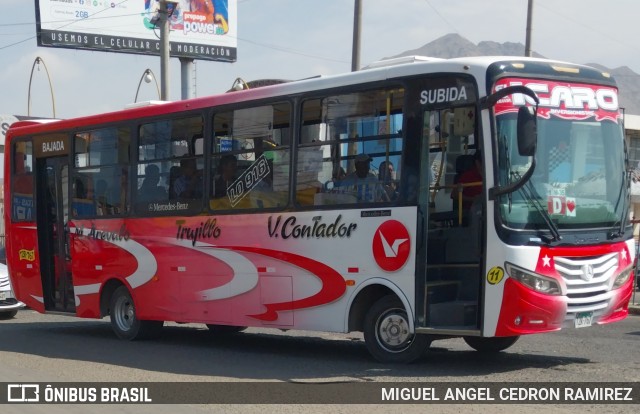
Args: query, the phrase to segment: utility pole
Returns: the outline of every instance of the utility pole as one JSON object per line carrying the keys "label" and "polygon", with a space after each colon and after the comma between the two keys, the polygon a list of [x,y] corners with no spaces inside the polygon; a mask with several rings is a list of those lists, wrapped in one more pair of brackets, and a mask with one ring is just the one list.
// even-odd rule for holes
{"label": "utility pole", "polygon": [[161,94],[160,99],[164,101],[168,101],[169,81],[169,62],[170,54],[169,31],[169,25],[167,5],[166,0],[159,0],[159,7],[160,29],[160,49],[161,65],[160,69],[161,73]]}
{"label": "utility pole", "polygon": [[531,43],[532,20],[533,8],[533,0],[528,0],[527,20],[526,31],[525,55],[525,56],[530,57],[532,56]]}
{"label": "utility pole", "polygon": [[351,71],[358,71],[360,68],[360,43],[362,8],[362,0],[355,0],[354,11],[353,39],[352,54],[352,64]]}

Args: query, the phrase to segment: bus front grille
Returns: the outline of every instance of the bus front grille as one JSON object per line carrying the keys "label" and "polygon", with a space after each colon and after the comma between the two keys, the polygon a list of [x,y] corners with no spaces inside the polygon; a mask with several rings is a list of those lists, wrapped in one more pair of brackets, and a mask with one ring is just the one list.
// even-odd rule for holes
{"label": "bus front grille", "polygon": [[567,320],[573,320],[577,312],[594,312],[594,316],[600,314],[609,306],[609,302],[613,294],[611,290],[611,280],[618,266],[618,252],[613,252],[602,256],[584,257],[554,257],[556,271],[561,275],[567,287]]}

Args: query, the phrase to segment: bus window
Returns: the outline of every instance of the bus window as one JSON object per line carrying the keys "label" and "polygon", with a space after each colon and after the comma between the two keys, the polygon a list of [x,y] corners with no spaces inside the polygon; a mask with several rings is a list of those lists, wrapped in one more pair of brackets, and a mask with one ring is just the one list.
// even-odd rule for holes
{"label": "bus window", "polygon": [[269,208],[286,206],[289,190],[289,153],[291,108],[288,102],[251,108],[240,109],[230,112],[216,114],[213,121],[214,131],[212,150],[212,185],[210,191],[210,207],[215,210],[234,209]]}
{"label": "bus window", "polygon": [[30,221],[35,219],[35,214],[33,202],[34,200],[33,194],[34,190],[33,182],[33,145],[31,141],[19,141],[13,144],[13,159],[12,196],[12,217],[14,221]]}
{"label": "bus window", "polygon": [[[141,125],[138,149],[138,159],[136,180],[135,205],[136,211],[140,213],[159,212],[179,213],[185,209],[200,208],[204,185],[204,160],[203,155],[204,137],[203,139],[204,121],[200,115],[181,118],[163,120]],[[156,203],[167,204],[171,200],[182,200],[187,202],[180,203],[181,209],[156,208]]]}
{"label": "bus window", "polygon": [[353,204],[395,202],[398,197],[401,168],[402,134],[404,89],[388,88],[326,97],[321,99],[306,100],[303,104],[303,120],[300,136],[296,177],[296,200],[301,206],[312,205]]}
{"label": "bus window", "polygon": [[77,133],[74,138],[75,147],[74,160],[75,167],[72,178],[72,214],[77,218],[96,216],[116,216],[125,214],[129,210],[128,197],[128,175],[130,156],[130,147],[131,133],[129,128],[125,127],[118,128],[107,128]]}

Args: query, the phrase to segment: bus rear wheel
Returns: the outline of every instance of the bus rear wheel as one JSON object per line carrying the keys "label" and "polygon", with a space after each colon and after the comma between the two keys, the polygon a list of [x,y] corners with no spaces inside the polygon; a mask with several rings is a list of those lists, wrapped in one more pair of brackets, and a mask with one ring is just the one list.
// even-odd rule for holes
{"label": "bus rear wheel", "polygon": [[129,340],[145,339],[154,337],[159,335],[163,325],[163,321],[151,321],[138,319],[133,299],[126,286],[121,286],[114,291],[110,300],[110,322],[115,333],[120,339]]}
{"label": "bus rear wheel", "polygon": [[224,325],[210,324],[206,325],[210,332],[214,334],[219,335],[233,334],[241,332],[248,328],[245,326],[236,326]]}
{"label": "bus rear wheel", "polygon": [[373,357],[380,362],[389,363],[409,363],[423,355],[430,344],[430,339],[424,334],[411,334],[409,330],[409,321],[408,316],[401,301],[395,295],[388,295],[378,300],[369,310],[365,316],[364,327],[364,337],[367,348]]}
{"label": "bus rear wheel", "polygon": [[505,350],[513,345],[519,338],[519,336],[503,337],[464,337],[464,341],[472,348],[480,352],[490,353],[494,353],[499,352]]}

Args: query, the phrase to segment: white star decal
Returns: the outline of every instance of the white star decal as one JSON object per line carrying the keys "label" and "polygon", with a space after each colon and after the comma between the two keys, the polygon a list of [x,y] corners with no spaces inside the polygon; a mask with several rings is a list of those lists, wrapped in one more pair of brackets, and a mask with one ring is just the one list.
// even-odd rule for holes
{"label": "white star decal", "polygon": [[626,250],[623,249],[621,252],[622,259],[625,260],[627,259],[627,255]]}
{"label": "white star decal", "polygon": [[543,267],[550,267],[550,260],[552,259],[547,256],[549,255],[544,255],[546,256],[542,258],[543,262]]}

